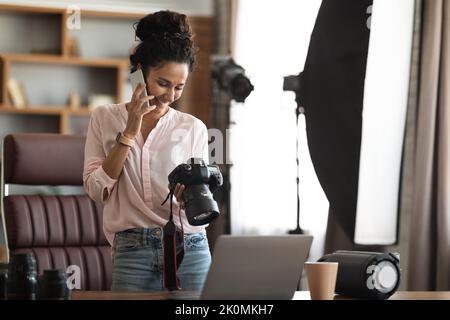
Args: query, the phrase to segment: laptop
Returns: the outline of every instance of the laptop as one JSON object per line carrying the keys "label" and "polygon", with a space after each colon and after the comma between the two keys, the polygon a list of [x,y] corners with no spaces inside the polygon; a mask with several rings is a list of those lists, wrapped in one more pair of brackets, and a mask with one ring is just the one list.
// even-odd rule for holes
{"label": "laptop", "polygon": [[222,235],[217,239],[212,258],[212,262],[200,297],[201,300],[262,300],[266,299],[277,300],[288,300],[293,298],[302,274],[303,266],[308,256],[313,237],[309,235],[257,236],[244,236]]}

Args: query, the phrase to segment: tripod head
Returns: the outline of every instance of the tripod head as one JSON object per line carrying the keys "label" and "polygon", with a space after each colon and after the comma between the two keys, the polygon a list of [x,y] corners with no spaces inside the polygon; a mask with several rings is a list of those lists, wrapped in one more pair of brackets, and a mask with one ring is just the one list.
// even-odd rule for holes
{"label": "tripod head", "polygon": [[295,94],[295,100],[297,104],[297,107],[296,114],[298,118],[299,114],[304,113],[304,109],[303,108],[304,104],[303,97],[303,72],[301,72],[297,75],[292,75],[284,77],[283,88],[284,91],[293,91]]}

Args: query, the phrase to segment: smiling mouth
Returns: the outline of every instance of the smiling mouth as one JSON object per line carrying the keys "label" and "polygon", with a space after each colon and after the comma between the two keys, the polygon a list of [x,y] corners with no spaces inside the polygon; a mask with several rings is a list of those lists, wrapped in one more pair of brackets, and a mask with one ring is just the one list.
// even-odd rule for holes
{"label": "smiling mouth", "polygon": [[151,104],[157,106],[155,107],[160,107],[164,104],[162,103],[161,102],[158,97],[155,97],[155,98],[151,100]]}
{"label": "smiling mouth", "polygon": [[170,105],[170,103],[166,103],[161,101],[158,97],[154,97],[156,98],[154,99],[156,103],[157,107],[163,107],[169,105]]}

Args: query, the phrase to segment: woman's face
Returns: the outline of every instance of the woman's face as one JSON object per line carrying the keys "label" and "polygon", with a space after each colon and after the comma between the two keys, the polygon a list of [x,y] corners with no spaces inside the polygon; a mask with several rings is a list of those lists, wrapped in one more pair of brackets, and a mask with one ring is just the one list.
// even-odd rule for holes
{"label": "woman's face", "polygon": [[157,108],[155,111],[161,111],[166,109],[172,103],[180,98],[187,80],[189,73],[189,69],[187,63],[171,62],[163,62],[160,66],[152,68],[148,71],[146,78],[148,95],[154,95]]}

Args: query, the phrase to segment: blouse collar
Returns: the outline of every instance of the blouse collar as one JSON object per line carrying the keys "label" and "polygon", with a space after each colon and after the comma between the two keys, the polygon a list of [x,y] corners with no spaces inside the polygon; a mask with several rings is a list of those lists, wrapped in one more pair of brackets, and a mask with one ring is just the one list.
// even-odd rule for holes
{"label": "blouse collar", "polygon": [[[158,127],[168,122],[172,119],[176,112],[175,111],[172,107],[169,106],[169,108],[167,112],[160,118],[157,124],[157,128]],[[128,112],[126,108],[126,103],[123,103],[119,105],[120,111],[126,121],[128,118]]]}

